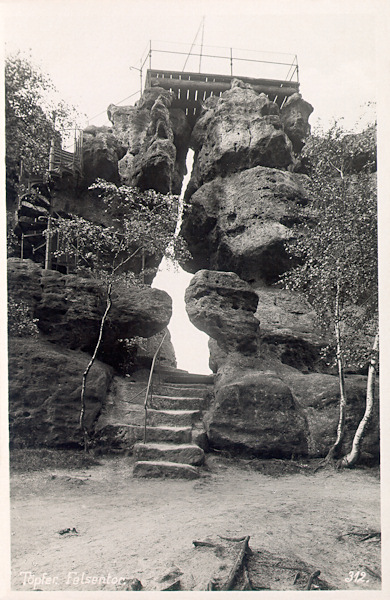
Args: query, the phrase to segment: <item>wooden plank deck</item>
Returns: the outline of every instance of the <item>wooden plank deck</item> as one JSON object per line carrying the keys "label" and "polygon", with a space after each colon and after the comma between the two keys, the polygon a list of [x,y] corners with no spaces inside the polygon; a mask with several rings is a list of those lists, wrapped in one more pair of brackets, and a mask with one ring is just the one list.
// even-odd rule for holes
{"label": "wooden plank deck", "polygon": [[257,93],[265,93],[271,101],[276,102],[280,107],[288,97],[299,91],[299,82],[269,79],[258,79],[246,77],[199,73],[148,69],[146,77],[145,87],[160,87],[174,92],[176,96],[171,106],[181,108],[194,121],[200,113],[202,101],[211,96],[221,96],[224,91],[230,89],[232,80],[236,78],[252,86]]}

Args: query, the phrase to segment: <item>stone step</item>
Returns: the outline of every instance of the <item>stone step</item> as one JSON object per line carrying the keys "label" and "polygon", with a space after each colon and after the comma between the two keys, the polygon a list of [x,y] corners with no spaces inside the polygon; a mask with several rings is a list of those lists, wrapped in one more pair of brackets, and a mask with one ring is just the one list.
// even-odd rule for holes
{"label": "stone step", "polygon": [[208,399],[201,397],[170,396],[160,395],[153,395],[149,403],[151,408],[158,410],[204,410],[208,404]]}
{"label": "stone step", "polygon": [[[144,425],[134,425],[119,423],[114,423],[106,425],[98,431],[101,442],[101,446],[104,446],[104,438],[109,439],[112,446],[116,448],[125,450],[132,447],[135,443],[144,439]],[[188,444],[192,443],[192,427],[152,426],[146,427],[146,438],[147,442],[183,444]]]}
{"label": "stone step", "polygon": [[179,427],[182,426],[186,426],[191,427],[198,419],[199,421],[200,414],[199,410],[159,410],[149,409],[147,413],[147,422],[149,427],[162,426],[166,425]]}
{"label": "stone step", "polygon": [[197,384],[201,383],[206,384],[214,384],[214,375],[210,374],[210,375],[199,374],[185,373],[179,372],[177,373],[167,373],[163,375],[164,381],[168,383],[193,384]]}
{"label": "stone step", "polygon": [[203,374],[191,373],[187,371],[175,368],[169,367],[160,367],[155,368],[155,372],[158,377],[168,383],[200,384],[198,383],[209,384],[214,383],[214,374]]}
{"label": "stone step", "polygon": [[204,463],[204,452],[198,445],[191,444],[145,443],[147,444],[139,443],[134,445],[134,455],[137,461],[160,461],[187,464],[198,466]]}
{"label": "stone step", "polygon": [[199,472],[197,468],[188,464],[184,464],[175,462],[161,461],[139,461],[134,464],[133,473],[133,477],[160,477],[179,478],[194,479],[199,477]]}
{"label": "stone step", "polygon": [[209,393],[213,391],[213,386],[208,384],[207,385],[201,384],[184,385],[174,384],[158,384],[153,386],[153,393],[156,393],[158,395],[168,396],[191,397],[200,397]]}
{"label": "stone step", "polygon": [[191,443],[192,439],[192,432],[191,427],[181,427],[163,426],[149,427],[148,425],[146,435],[146,442],[163,442],[179,444],[186,444]]}

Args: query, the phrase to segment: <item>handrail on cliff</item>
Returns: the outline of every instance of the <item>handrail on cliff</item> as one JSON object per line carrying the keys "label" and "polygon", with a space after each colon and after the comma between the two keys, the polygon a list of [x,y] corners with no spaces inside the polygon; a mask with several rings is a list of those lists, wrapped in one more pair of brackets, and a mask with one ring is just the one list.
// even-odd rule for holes
{"label": "handrail on cliff", "polygon": [[[151,40],[141,56],[137,70],[140,71],[142,80],[142,73],[145,68],[149,70],[162,69],[175,70],[183,72],[192,70],[201,73],[209,72],[233,77],[234,66],[239,65],[243,70],[250,68],[250,73],[242,72],[238,73],[234,72],[234,77],[246,76],[270,79],[270,69],[274,79],[299,83],[299,71],[297,55],[292,53],[274,52],[266,52],[228,47],[208,46],[192,44],[189,52],[183,47],[187,45],[171,42],[153,41]],[[185,69],[189,58],[199,60],[199,68]],[[164,62],[159,67],[156,63],[156,58],[160,54],[164,56]],[[179,67],[179,61],[185,56],[186,58],[183,69]],[[253,69],[257,70],[260,66],[263,73],[253,73]],[[172,45],[176,47],[182,46],[178,49],[172,49]],[[203,64],[201,69],[201,59],[204,59]]]}
{"label": "handrail on cliff", "polygon": [[146,444],[147,421],[148,399],[151,386],[156,359],[166,337],[168,332],[166,332],[161,340],[159,345],[154,354],[151,367],[147,385],[144,403],[144,410],[145,414],[144,419],[144,434],[143,443]]}
{"label": "handrail on cliff", "polygon": [[[281,53],[261,53],[253,51],[229,48],[209,47],[209,50],[202,45],[199,52],[193,43],[189,53],[160,46],[150,41],[146,56],[140,58],[140,67],[129,67],[139,71],[142,91],[142,82],[145,81],[145,89],[157,87],[173,92],[171,107],[183,110],[189,123],[193,125],[201,114],[204,101],[211,96],[219,97],[226,91],[230,89],[233,79],[237,78],[252,88],[258,94],[263,93],[281,109],[289,97],[299,92],[299,76],[297,55]],[[180,69],[179,61],[186,55],[184,67]],[[233,74],[233,66],[239,65],[239,72]],[[199,65],[193,63],[199,56]],[[159,62],[159,54],[164,57]],[[191,61],[187,67],[189,57]]]}

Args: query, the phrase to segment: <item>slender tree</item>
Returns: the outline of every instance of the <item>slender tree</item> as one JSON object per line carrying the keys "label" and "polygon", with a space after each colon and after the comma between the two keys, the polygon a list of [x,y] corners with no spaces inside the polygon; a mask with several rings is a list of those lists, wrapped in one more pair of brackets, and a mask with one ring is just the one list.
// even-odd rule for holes
{"label": "slender tree", "polygon": [[[377,295],[377,223],[375,161],[375,127],[369,127],[359,135],[348,134],[336,123],[329,131],[312,137],[309,141],[303,156],[310,178],[309,187],[313,201],[309,207],[306,224],[297,229],[295,239],[288,244],[289,250],[299,261],[299,265],[283,277],[284,284],[289,288],[302,292],[315,308],[320,322],[325,330],[334,332],[335,357],[338,370],[340,390],[339,417],[335,440],[328,453],[327,460],[333,460],[339,456],[344,438],[347,404],[344,376],[345,365],[362,366],[367,364],[370,354],[370,342],[376,335],[378,318]],[[369,370],[366,415],[354,447],[354,464],[357,460],[363,435],[371,418],[373,406],[373,392],[375,364]],[[342,466],[352,465],[351,459],[340,461]]]}
{"label": "slender tree", "polygon": [[[186,253],[184,242],[179,236],[175,236],[178,200],[176,196],[160,194],[152,190],[141,192],[137,189],[126,186],[118,186],[99,179],[91,187],[106,204],[107,221],[112,224],[103,226],[76,216],[57,219],[51,233],[58,236],[59,248],[56,252],[57,258],[66,256],[76,272],[97,278],[105,283],[105,308],[100,321],[96,344],[82,378],[79,421],[84,441],[84,448],[86,452],[89,444],[89,434],[85,423],[87,379],[91,369],[99,353],[104,330],[112,304],[112,292],[117,283],[135,285],[143,282],[146,269],[144,256],[158,256],[159,261],[165,254],[174,257],[184,257]],[[133,262],[138,259],[138,274]]]}

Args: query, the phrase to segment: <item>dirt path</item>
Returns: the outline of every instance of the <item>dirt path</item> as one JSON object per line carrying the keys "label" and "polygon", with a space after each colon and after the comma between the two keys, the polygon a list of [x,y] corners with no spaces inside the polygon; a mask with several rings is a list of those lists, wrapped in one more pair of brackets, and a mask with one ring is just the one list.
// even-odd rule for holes
{"label": "dirt path", "polygon": [[[211,457],[208,462],[210,471],[198,481],[174,480],[145,480],[132,478],[132,458],[104,458],[101,465],[78,471],[51,470],[29,473],[17,473],[11,476],[12,584],[14,590],[124,590],[123,581],[118,578],[139,579],[145,589],[162,589],[161,578],[175,567],[183,573],[187,589],[203,589],[217,566],[208,554],[192,547],[192,539],[202,540],[207,537],[251,535],[250,548],[276,553],[280,556],[295,557],[321,570],[321,577],[337,589],[380,589],[380,581],[374,575],[380,573],[380,547],[376,538],[362,541],[355,535],[339,536],[353,529],[380,531],[380,487],[377,475],[367,470],[355,470],[339,472],[323,471],[315,474],[303,472],[276,477],[257,472],[244,463]],[[78,533],[60,535],[58,531],[74,527]],[[359,572],[358,581],[346,582],[352,572]]]}

